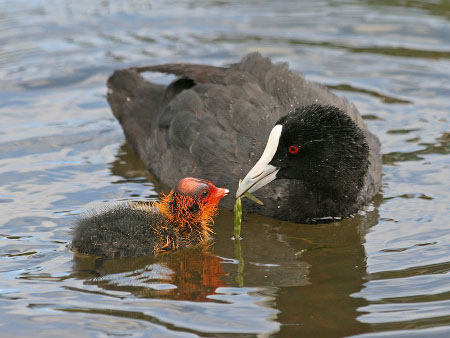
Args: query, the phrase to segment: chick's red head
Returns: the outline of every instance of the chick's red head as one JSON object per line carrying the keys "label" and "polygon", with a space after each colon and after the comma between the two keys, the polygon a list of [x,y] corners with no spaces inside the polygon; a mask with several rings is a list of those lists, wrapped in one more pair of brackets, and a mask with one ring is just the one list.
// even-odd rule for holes
{"label": "chick's red head", "polygon": [[183,179],[176,185],[175,191],[178,195],[187,196],[191,197],[199,203],[212,204],[217,205],[222,197],[226,196],[229,191],[223,188],[217,188],[211,181],[188,177]]}
{"label": "chick's red head", "polygon": [[158,207],[160,211],[167,215],[173,222],[184,228],[196,229],[207,232],[211,232],[209,226],[213,221],[212,217],[217,214],[218,204],[221,199],[228,194],[229,190],[216,187],[212,182],[205,180],[188,177],[181,180],[170,194],[163,198]]}

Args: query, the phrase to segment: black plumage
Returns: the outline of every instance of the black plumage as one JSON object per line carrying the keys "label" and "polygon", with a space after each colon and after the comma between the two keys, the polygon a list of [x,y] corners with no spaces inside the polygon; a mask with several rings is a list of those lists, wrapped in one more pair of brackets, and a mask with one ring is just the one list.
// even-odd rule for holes
{"label": "black plumage", "polygon": [[108,210],[101,212],[93,211],[82,216],[78,220],[76,225],[72,231],[73,239],[72,244],[72,248],[78,252],[92,255],[112,257],[133,256],[140,256],[154,254],[154,248],[158,241],[158,235],[152,224],[161,224],[161,229],[166,228],[166,232],[170,232],[171,227],[169,222],[159,213],[146,211],[134,208],[126,205],[112,207]]}

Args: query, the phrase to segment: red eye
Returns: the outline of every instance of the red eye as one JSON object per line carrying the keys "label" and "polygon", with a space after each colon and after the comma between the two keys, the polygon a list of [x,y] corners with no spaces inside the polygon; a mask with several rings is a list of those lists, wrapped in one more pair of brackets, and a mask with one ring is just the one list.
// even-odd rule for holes
{"label": "red eye", "polygon": [[290,146],[289,145],[288,151],[292,154],[297,154],[299,150],[300,149],[296,146],[292,146],[294,145]]}

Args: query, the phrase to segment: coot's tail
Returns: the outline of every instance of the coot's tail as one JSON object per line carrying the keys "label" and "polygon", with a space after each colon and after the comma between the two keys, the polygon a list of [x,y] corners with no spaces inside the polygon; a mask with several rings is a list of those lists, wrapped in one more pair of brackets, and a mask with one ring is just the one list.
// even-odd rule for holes
{"label": "coot's tail", "polygon": [[136,114],[145,119],[146,115],[150,115],[157,110],[161,97],[165,90],[165,86],[154,84],[145,80],[135,69],[123,69],[115,71],[110,77],[107,82],[108,91],[107,98],[115,117],[122,123],[122,120]]}
{"label": "coot's tail", "polygon": [[136,71],[132,69],[122,69],[114,72],[108,80],[107,84],[108,90],[107,95],[107,99],[114,115],[121,124],[128,142],[139,155],[142,159],[146,157],[139,153],[145,149],[145,142],[150,130],[152,130],[152,121],[154,121],[155,116],[159,110],[160,102],[165,90],[165,86],[154,84],[146,80]]}

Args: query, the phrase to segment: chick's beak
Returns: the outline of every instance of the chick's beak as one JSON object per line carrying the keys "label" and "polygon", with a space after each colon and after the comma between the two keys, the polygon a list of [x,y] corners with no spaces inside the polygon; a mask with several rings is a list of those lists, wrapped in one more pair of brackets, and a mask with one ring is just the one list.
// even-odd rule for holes
{"label": "chick's beak", "polygon": [[228,195],[229,191],[228,189],[220,188],[216,188],[216,190],[214,194],[214,197],[220,199]]}

